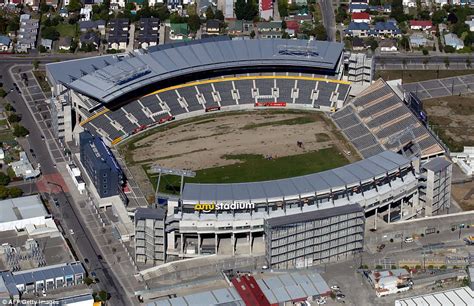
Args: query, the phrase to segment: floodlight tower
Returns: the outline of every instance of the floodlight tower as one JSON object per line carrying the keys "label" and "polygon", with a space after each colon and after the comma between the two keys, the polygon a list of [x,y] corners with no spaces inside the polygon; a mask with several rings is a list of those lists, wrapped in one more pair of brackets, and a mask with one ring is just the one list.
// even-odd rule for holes
{"label": "floodlight tower", "polygon": [[158,179],[156,189],[155,198],[157,199],[158,198],[159,188],[160,183],[162,174],[171,175],[176,175],[181,177],[180,187],[180,191],[179,195],[181,198],[184,182],[184,177],[195,177],[196,173],[190,170],[171,168],[164,167],[159,165],[153,165],[148,172],[151,173],[158,173]]}

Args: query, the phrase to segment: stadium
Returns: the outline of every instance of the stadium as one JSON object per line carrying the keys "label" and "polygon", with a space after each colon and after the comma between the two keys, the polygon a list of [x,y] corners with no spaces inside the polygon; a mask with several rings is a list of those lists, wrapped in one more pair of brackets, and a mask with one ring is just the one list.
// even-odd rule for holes
{"label": "stadium", "polygon": [[[165,196],[158,193],[154,204],[148,207],[127,208],[133,214],[135,259],[139,263],[153,265],[212,254],[227,256],[263,256],[269,266],[277,268],[294,268],[339,260],[360,252],[363,248],[365,216],[383,213],[387,222],[438,213],[449,208],[451,165],[444,157],[446,149],[424,124],[400,86],[378,80],[350,100],[350,83],[344,80],[343,45],[334,42],[271,39],[261,40],[234,40],[219,38],[160,46],[123,55],[107,55],[46,65],[48,79],[52,85],[51,108],[58,120],[54,128],[57,136],[67,141],[97,138],[106,146],[116,147],[122,143],[161,131],[168,132],[162,127],[171,126],[210,114],[269,110],[319,112],[328,126],[334,127],[348,151],[338,152],[353,157],[336,167],[315,173],[300,173],[290,177],[260,181],[221,183],[185,183],[178,196]],[[121,173],[115,187],[126,205],[126,184]],[[101,159],[95,140],[91,150],[81,150],[81,154],[89,154],[86,160]],[[92,166],[88,174],[96,189],[104,189]],[[146,150],[159,150],[161,136]],[[216,115],[212,120],[218,122],[222,117]],[[80,137],[84,132],[94,136]]]}

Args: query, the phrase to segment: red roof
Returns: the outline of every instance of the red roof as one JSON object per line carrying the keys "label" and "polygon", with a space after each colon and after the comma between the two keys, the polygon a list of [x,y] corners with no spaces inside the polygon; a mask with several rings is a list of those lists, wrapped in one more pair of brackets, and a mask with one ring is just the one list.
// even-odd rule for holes
{"label": "red roof", "polygon": [[261,6],[261,10],[264,11],[272,9],[272,0],[260,0]]}
{"label": "red roof", "polygon": [[352,13],[352,20],[356,20],[358,19],[365,20],[370,19],[370,17],[369,13],[365,12],[356,13],[358,12],[354,13]]}
{"label": "red roof", "polygon": [[410,20],[410,26],[428,27],[432,27],[432,22],[429,20]]}
{"label": "red roof", "polygon": [[299,25],[298,21],[294,20],[288,20],[287,22],[286,20],[286,25],[287,29],[297,31],[299,30]]}
{"label": "red roof", "polygon": [[272,306],[257,283],[254,277],[250,275],[244,275],[246,276],[236,277],[232,279],[232,283],[240,296],[244,302],[246,306]]}

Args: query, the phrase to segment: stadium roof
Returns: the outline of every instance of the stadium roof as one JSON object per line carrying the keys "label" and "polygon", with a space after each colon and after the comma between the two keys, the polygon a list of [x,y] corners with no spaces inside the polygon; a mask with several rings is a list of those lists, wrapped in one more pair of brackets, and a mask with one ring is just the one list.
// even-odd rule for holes
{"label": "stadium roof", "polygon": [[411,306],[424,305],[435,306],[458,305],[474,305],[474,292],[468,287],[462,287],[439,292],[430,293],[423,295],[406,298],[395,301],[395,306]]}
{"label": "stadium roof", "polygon": [[215,184],[203,184],[187,183],[184,187],[182,197],[183,201],[250,201],[259,200],[263,198],[284,198],[322,191],[335,190],[349,186],[358,184],[361,182],[375,178],[409,164],[410,160],[399,154],[389,151],[385,151],[363,160],[338,168],[330,170],[298,177],[268,181],[245,183]]}
{"label": "stadium roof", "polygon": [[61,84],[85,95],[104,103],[112,101],[142,87],[170,79],[208,71],[231,70],[244,67],[301,67],[325,70],[335,70],[343,50],[343,44],[334,42],[274,39],[232,40],[225,38],[214,38],[203,40],[159,46],[149,48],[148,52],[140,51],[122,56],[111,55],[46,64],[47,76],[53,84]]}
{"label": "stadium roof", "polygon": [[0,201],[0,206],[2,210],[0,217],[0,223],[32,218],[49,215],[46,210],[41,200],[38,195],[32,195],[23,197],[4,200]]}

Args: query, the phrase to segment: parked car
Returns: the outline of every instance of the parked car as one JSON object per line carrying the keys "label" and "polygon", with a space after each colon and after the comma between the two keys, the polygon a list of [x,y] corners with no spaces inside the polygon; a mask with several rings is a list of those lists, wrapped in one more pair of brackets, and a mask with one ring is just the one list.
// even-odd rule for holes
{"label": "parked car", "polygon": [[332,285],[330,288],[331,290],[336,291],[340,290],[340,287],[336,285]]}
{"label": "parked car", "polygon": [[74,235],[74,230],[72,229],[70,229],[69,232],[71,235]]}
{"label": "parked car", "polygon": [[60,204],[57,198],[54,198],[53,201],[55,205],[55,206],[59,208],[60,206]]}
{"label": "parked car", "polygon": [[385,248],[385,244],[382,244],[377,247],[377,251],[380,252]]}
{"label": "parked car", "polygon": [[415,240],[411,237],[406,237],[404,240],[405,243],[410,243],[414,241]]}

